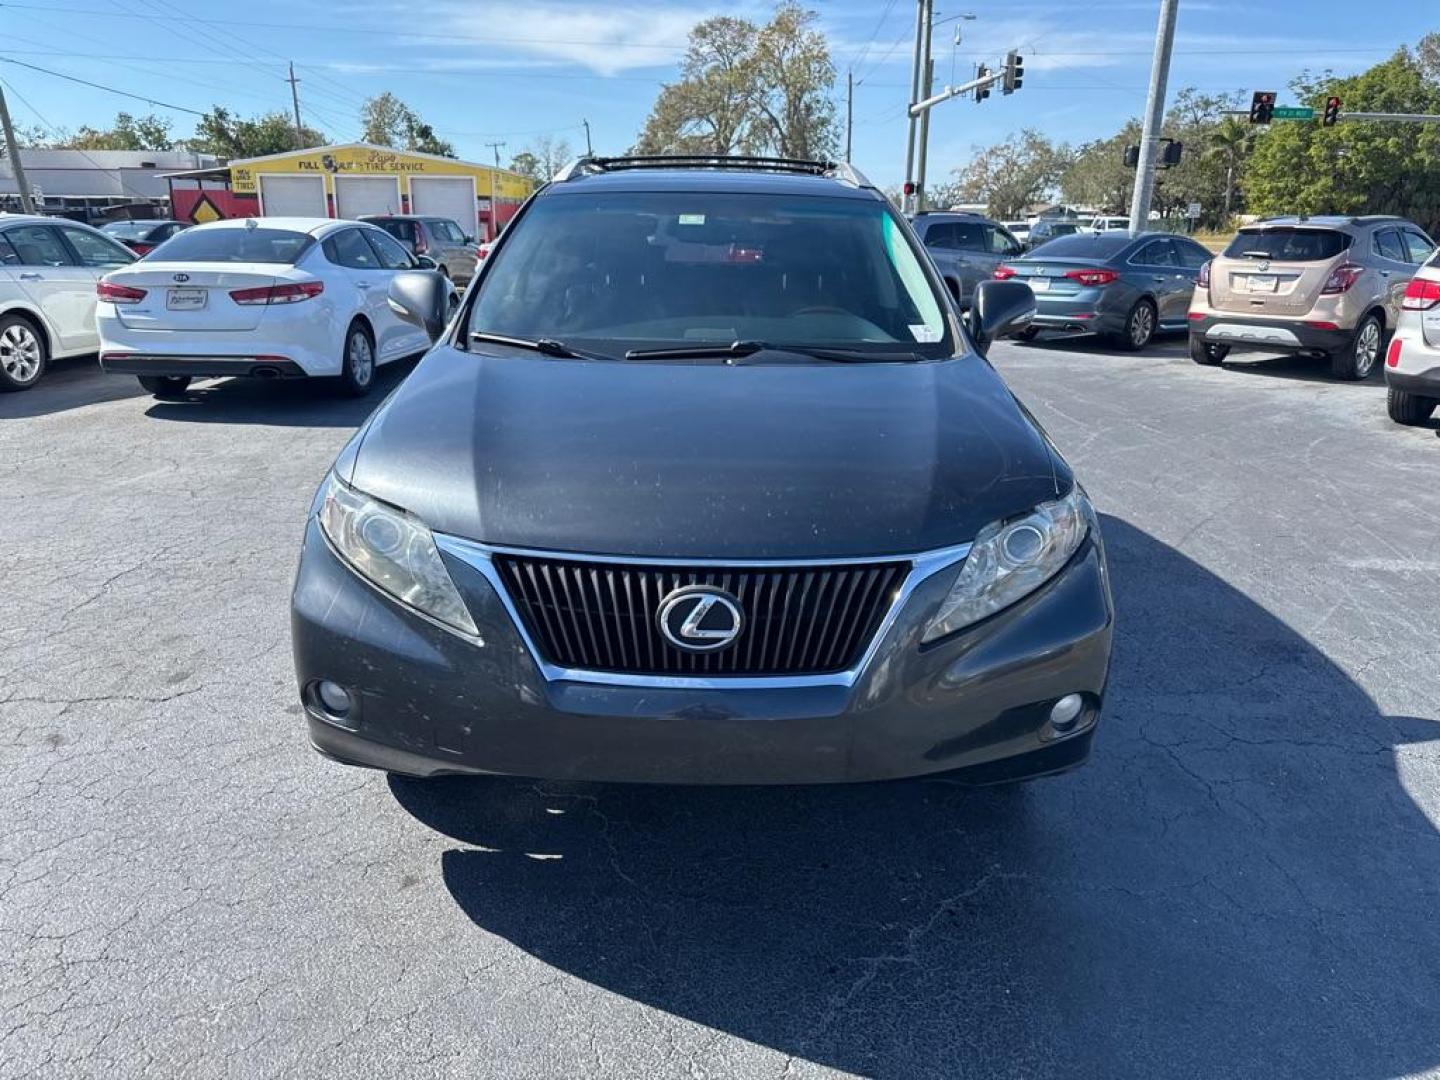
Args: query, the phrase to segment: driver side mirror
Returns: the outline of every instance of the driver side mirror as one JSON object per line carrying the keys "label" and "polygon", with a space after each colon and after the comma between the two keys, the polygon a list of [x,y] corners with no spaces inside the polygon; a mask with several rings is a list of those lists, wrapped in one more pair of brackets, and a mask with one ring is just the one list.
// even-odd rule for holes
{"label": "driver side mirror", "polygon": [[437,270],[439,265],[436,260],[427,255],[419,255],[415,257],[418,268],[425,270]]}
{"label": "driver side mirror", "polygon": [[1029,286],[1020,282],[1005,280],[992,280],[979,283],[975,288],[967,320],[967,329],[977,351],[983,356],[987,354],[990,344],[997,339],[1020,332],[1030,325],[1036,314],[1035,296]]}
{"label": "driver side mirror", "polygon": [[454,296],[454,287],[444,276],[432,270],[398,272],[391,279],[387,295],[387,302],[392,311],[404,321],[422,329],[432,343],[442,335],[454,307],[450,299]]}

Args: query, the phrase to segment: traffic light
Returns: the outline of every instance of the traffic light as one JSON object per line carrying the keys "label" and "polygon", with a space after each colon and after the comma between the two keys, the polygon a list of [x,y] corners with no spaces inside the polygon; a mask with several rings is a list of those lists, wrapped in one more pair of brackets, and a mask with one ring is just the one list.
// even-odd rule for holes
{"label": "traffic light", "polygon": [[1139,145],[1131,144],[1124,147],[1124,155],[1123,160],[1126,167],[1133,168],[1137,167],[1139,162],[1140,150]]}
{"label": "traffic light", "polygon": [[1162,149],[1160,163],[1162,168],[1171,168],[1180,165],[1183,149],[1183,142],[1176,140],[1166,140]]}
{"label": "traffic light", "polygon": [[1252,103],[1249,116],[1250,123],[1267,125],[1271,123],[1276,94],[1273,92],[1257,91],[1252,94]]}
{"label": "traffic light", "polygon": [[1024,73],[1023,58],[1015,49],[1007,53],[1003,83],[1003,93],[1007,95],[1022,87]]}
{"label": "traffic light", "polygon": [[[990,89],[989,85],[977,86],[975,93],[975,102],[979,103],[990,96]],[[977,65],[977,79],[983,79],[989,74],[989,70],[987,66],[983,64]]]}
{"label": "traffic light", "polygon": [[1341,99],[1337,96],[1329,96],[1326,100],[1323,112],[1322,121],[1322,126],[1332,126],[1338,121],[1341,105]]}

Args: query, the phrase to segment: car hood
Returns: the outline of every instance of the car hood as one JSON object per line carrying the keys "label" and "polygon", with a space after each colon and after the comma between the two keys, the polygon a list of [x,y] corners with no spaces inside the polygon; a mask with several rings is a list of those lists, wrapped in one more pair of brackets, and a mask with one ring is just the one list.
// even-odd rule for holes
{"label": "car hood", "polygon": [[988,363],[976,357],[906,364],[745,364],[552,360],[527,354],[492,355],[442,347],[432,351],[374,417],[354,453],[343,456],[351,482],[361,490],[416,514],[434,530],[499,545],[596,554],[693,558],[826,558],[911,553],[970,541],[983,525],[1057,496],[1057,466],[1048,443]]}

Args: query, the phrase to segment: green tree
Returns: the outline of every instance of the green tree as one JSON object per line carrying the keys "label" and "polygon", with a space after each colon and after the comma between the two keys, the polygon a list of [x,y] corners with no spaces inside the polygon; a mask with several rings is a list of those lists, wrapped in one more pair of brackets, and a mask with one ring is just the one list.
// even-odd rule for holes
{"label": "green tree", "polygon": [[832,96],[835,74],[824,35],[815,28],[816,14],[786,0],[763,28],[743,18],[718,15],[693,27],[678,82],[663,85],[634,149],[640,153],[773,154],[795,157],[821,157],[833,153],[838,141]]}
{"label": "green tree", "polygon": [[151,114],[136,118],[126,112],[119,112],[112,128],[101,130],[84,125],[73,135],[55,141],[52,145],[56,148],[86,150],[171,150],[175,144],[170,132],[172,123]]}
{"label": "green tree", "polygon": [[1252,126],[1239,117],[1225,116],[1209,134],[1205,151],[1210,157],[1223,163],[1225,174],[1223,193],[1223,217],[1227,223],[1233,212],[1236,183],[1242,165],[1253,147],[1254,139]]}
{"label": "green tree", "polygon": [[305,126],[297,136],[291,116],[279,111],[263,114],[252,119],[234,117],[223,107],[215,106],[197,122],[195,133],[184,145],[189,150],[231,159],[256,157],[326,144],[326,136],[319,131]]}
{"label": "green tree", "polygon": [[1133,189],[1135,170],[1124,165],[1124,152],[1127,145],[1138,144],[1140,140],[1140,123],[1131,119],[1118,133],[1106,139],[1094,140],[1078,147],[1058,182],[1065,202],[1116,213],[1122,212],[1128,207]]}
{"label": "green tree", "polygon": [[[1067,146],[1054,144],[1034,129],[1024,129],[1018,137],[1012,135],[1004,142],[986,148],[976,147],[970,163],[954,170],[955,184],[945,192],[945,201],[986,202],[991,216],[1006,219],[1022,216],[1032,204],[1042,201],[1052,192],[1070,162],[1071,152]],[[941,205],[936,196],[931,196],[936,205]]]}
{"label": "green tree", "polygon": [[[1315,123],[1278,122],[1259,135],[1240,182],[1251,211],[1259,214],[1386,213],[1400,214],[1432,229],[1440,224],[1440,126],[1397,122],[1344,121],[1328,128]],[[1402,47],[1389,59],[1356,76],[1343,79],[1305,74],[1290,84],[1297,100],[1321,111],[1326,95],[1338,95],[1347,111],[1440,113],[1440,81],[1421,58]]]}
{"label": "green tree", "polygon": [[391,93],[387,91],[365,100],[361,108],[360,117],[363,126],[362,141],[376,145],[450,157],[455,157],[453,146],[437,136],[433,128],[422,120],[411,108]]}

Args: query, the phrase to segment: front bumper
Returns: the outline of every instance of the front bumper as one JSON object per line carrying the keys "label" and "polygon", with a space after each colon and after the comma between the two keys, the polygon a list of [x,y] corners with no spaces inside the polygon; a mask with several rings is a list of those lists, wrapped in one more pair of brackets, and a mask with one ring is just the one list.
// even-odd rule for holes
{"label": "front bumper", "polygon": [[1267,351],[1291,353],[1310,352],[1334,352],[1349,346],[1354,336],[1354,328],[1330,330],[1305,325],[1301,320],[1254,318],[1219,312],[1199,312],[1191,310],[1189,328],[1192,337],[1200,337],[1210,344],[1222,344],[1237,347],[1251,347]]}
{"label": "front bumper", "polygon": [[[343,762],[416,775],[487,773],[571,780],[684,783],[807,783],[880,780],[965,769],[980,782],[1055,772],[1084,760],[1098,720],[1109,666],[1113,611],[1102,545],[1091,538],[1048,586],[1011,608],[932,646],[919,646],[921,630],[959,573],[956,563],[917,583],[853,684],[723,686],[631,686],[546,678],[489,580],[479,569],[447,554],[446,563],[480,630],[483,645],[456,635],[377,591],[342,563],[310,519],[293,598],[292,628],[298,681],[314,747]],[[342,723],[328,717],[313,689],[321,678],[338,682],[359,702]],[[1060,737],[1048,723],[1049,705],[1070,692],[1084,695],[1087,705],[1080,723]]]}

